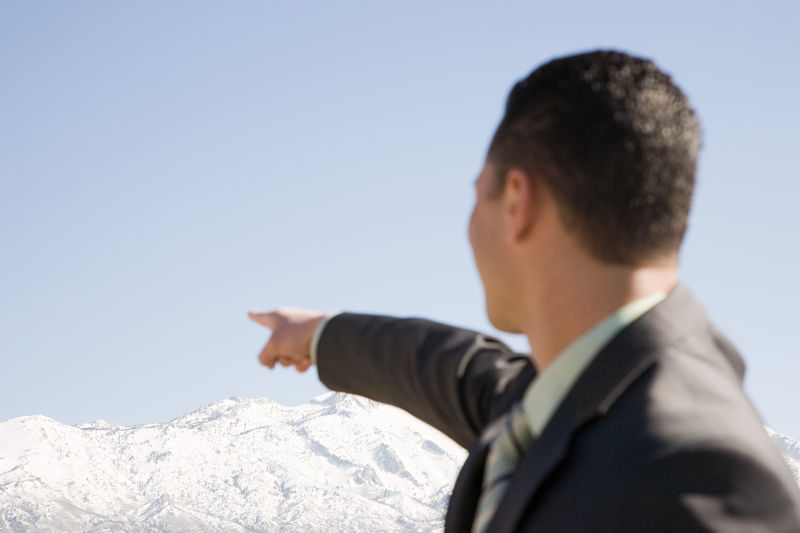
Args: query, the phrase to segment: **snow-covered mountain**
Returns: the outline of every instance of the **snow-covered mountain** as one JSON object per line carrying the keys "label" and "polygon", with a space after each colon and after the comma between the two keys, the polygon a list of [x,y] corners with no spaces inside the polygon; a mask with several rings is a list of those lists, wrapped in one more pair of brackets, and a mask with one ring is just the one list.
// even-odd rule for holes
{"label": "snow-covered mountain", "polygon": [[466,452],[443,435],[400,410],[357,397],[328,393],[298,407],[286,407],[266,399],[231,399],[220,401],[165,424],[125,427],[100,420],[72,427],[42,416],[19,417],[0,423],[0,531],[118,532],[123,531],[203,532],[286,531],[306,532],[365,531],[429,531],[441,529],[449,493]]}
{"label": "snow-covered mountain", "polygon": [[799,485],[800,483],[800,443],[784,435],[778,433],[769,428],[766,428],[769,435],[783,456]]}
{"label": "snow-covered mountain", "polygon": [[[42,416],[19,417],[0,423],[0,531],[51,532],[233,532],[278,531],[306,532],[369,531],[432,531],[442,529],[446,502],[466,452],[441,434],[399,410],[353,396],[329,393],[298,407],[286,407],[266,399],[231,399],[220,401],[165,424],[126,427],[101,420],[71,427]],[[800,443],[769,430],[770,435],[800,482]]]}

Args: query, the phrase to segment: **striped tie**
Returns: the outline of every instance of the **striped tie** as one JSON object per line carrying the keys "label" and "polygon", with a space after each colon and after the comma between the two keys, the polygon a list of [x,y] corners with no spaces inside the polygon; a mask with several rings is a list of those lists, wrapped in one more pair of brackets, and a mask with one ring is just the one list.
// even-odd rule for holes
{"label": "striped tie", "polygon": [[494,515],[505,492],[523,453],[533,442],[534,438],[527,419],[519,403],[512,410],[503,428],[491,444],[487,458],[482,488],[472,528],[471,533],[483,533]]}

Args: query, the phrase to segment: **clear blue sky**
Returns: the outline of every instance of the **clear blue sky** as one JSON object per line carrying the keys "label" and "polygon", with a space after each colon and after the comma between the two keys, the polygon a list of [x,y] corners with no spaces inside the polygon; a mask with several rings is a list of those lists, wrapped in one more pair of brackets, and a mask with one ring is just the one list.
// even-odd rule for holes
{"label": "clear blue sky", "polygon": [[[268,334],[246,318],[246,310],[286,305],[424,316],[491,331],[484,317],[482,292],[466,238],[466,223],[473,199],[472,185],[510,85],[546,59],[577,51],[611,47],[654,58],[688,92],[704,124],[705,138],[697,194],[682,262],[682,277],[749,361],[748,390],[767,422],[780,432],[800,437],[800,350],[797,345],[800,260],[797,157],[800,90],[799,2],[638,2],[392,2],[206,2],[8,1],[0,3],[0,418],[40,413],[70,424],[102,417],[127,424],[163,421],[227,396],[266,396],[287,404],[299,404],[324,391],[313,372],[300,376],[286,369],[270,373],[255,362]],[[517,350],[526,347],[522,339],[505,337]]]}

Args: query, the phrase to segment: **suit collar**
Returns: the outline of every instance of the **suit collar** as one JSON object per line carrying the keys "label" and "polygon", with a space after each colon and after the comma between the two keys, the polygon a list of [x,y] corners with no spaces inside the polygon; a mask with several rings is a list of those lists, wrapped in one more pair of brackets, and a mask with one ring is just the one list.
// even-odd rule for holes
{"label": "suit collar", "polygon": [[[488,531],[512,531],[529,501],[534,498],[543,481],[567,454],[573,435],[589,422],[604,415],[631,384],[655,362],[659,352],[710,326],[702,308],[683,285],[679,284],[664,300],[620,332],[605,345],[589,365],[567,395],[540,436],[529,449],[517,469],[526,475],[514,476],[492,522],[488,525]],[[725,354],[734,368],[738,368],[736,361],[738,354]],[[481,445],[484,461],[486,452],[485,438],[475,444]]]}

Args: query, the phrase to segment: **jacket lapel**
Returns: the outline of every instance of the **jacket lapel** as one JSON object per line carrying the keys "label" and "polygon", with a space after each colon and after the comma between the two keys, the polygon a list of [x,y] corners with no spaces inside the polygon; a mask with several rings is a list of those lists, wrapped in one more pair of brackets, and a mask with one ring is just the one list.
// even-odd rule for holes
{"label": "jacket lapel", "polygon": [[[629,364],[613,382],[605,381],[605,387],[600,386],[600,381],[594,382],[595,386],[584,390],[580,388],[591,384],[587,380],[608,377],[599,375],[593,364],[585,373],[586,381],[581,378],[556,412],[540,436],[527,452],[518,466],[517,473],[511,480],[505,496],[501,502],[492,521],[488,527],[487,532],[504,532],[513,531],[528,503],[536,497],[538,490],[547,477],[567,455],[573,437],[583,426],[602,415],[610,405],[608,400],[610,391],[617,389],[619,394],[654,362],[655,357],[642,357],[635,361],[624,361]],[[623,384],[622,389],[614,386],[619,384]]]}
{"label": "jacket lapel", "polygon": [[[509,532],[515,529],[525,508],[536,495],[543,482],[568,453],[573,436],[585,425],[603,415],[634,381],[656,361],[659,351],[702,328],[708,328],[709,324],[702,309],[682,285],[678,285],[666,299],[615,336],[596,356],[567,395],[541,434],[524,456],[494,517],[488,527],[488,532]],[[470,485],[480,491],[480,477],[470,480]],[[482,449],[482,461],[486,459],[485,444]],[[468,526],[457,531],[469,531]],[[481,464],[480,475],[484,472]]]}

